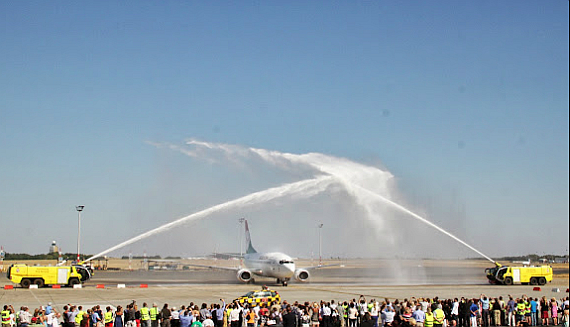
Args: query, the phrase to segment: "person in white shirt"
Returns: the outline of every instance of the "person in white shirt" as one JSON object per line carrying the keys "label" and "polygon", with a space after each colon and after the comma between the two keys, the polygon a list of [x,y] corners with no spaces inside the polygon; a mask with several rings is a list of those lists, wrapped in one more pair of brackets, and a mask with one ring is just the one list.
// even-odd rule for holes
{"label": "person in white shirt", "polygon": [[32,315],[29,311],[28,307],[22,307],[22,309],[19,314],[20,322],[20,326],[23,327],[27,327],[31,322]]}
{"label": "person in white shirt", "polygon": [[335,299],[331,300],[330,305],[331,310],[334,311],[337,309],[337,305],[334,300]]}
{"label": "person in white shirt", "polygon": [[427,309],[429,305],[429,302],[422,298],[421,300],[420,298],[420,301],[422,308],[421,308],[423,312],[427,312]]}
{"label": "person in white shirt", "polygon": [[235,302],[232,307],[232,311],[230,313],[229,318],[231,327],[239,327],[239,322],[241,311],[241,307],[239,307]]}
{"label": "person in white shirt", "polygon": [[321,326],[324,327],[330,327],[331,323],[331,317],[332,311],[329,305],[331,304],[329,303],[324,302],[322,305],[321,310],[322,321]]}
{"label": "person in white shirt", "polygon": [[212,319],[211,318],[211,314],[206,314],[206,319],[202,322],[202,326],[205,327],[214,327],[214,323]]}
{"label": "person in white shirt", "polygon": [[390,306],[386,306],[382,313],[383,317],[382,318],[384,326],[388,325],[389,326],[391,325],[394,320],[395,314],[396,314],[394,309]]}
{"label": "person in white shirt", "polygon": [[52,313],[54,314],[52,320],[52,327],[60,327],[59,317],[62,315],[54,309],[52,307]]}
{"label": "person in white shirt", "polygon": [[53,325],[54,322],[55,312],[53,309],[52,309],[49,314],[46,315],[46,321],[47,327],[58,327]]}
{"label": "person in white shirt", "polygon": [[373,305],[370,310],[370,314],[374,322],[374,327],[378,327],[379,308],[379,304],[376,300],[373,304]]}
{"label": "person in white shirt", "polygon": [[355,307],[354,302],[351,302],[349,306],[348,313],[349,327],[356,327],[357,325],[358,311]]}
{"label": "person in white shirt", "polygon": [[451,315],[451,319],[452,321],[456,321],[458,320],[459,312],[459,303],[457,298],[454,298],[454,300],[452,304]]}
{"label": "person in white shirt", "polygon": [[176,327],[180,326],[180,319],[179,321],[180,315],[180,313],[177,309],[176,311],[176,307],[172,307],[171,310],[171,318],[170,322],[171,326]]}

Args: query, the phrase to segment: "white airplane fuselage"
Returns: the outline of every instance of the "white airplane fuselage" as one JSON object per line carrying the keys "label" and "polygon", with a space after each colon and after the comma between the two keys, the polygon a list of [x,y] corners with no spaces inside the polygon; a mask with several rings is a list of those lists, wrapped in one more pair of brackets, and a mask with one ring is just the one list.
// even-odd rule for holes
{"label": "white airplane fuselage", "polygon": [[245,220],[245,229],[247,249],[246,253],[243,257],[244,261],[244,267],[238,268],[237,275],[238,280],[246,283],[255,282],[253,275],[265,277],[276,278],[277,283],[282,283],[284,287],[293,277],[297,280],[303,282],[308,281],[310,276],[308,268],[296,269],[295,263],[291,257],[283,253],[277,252],[270,252],[264,253],[256,251],[252,244],[247,220]]}
{"label": "white airplane fuselage", "polygon": [[244,262],[245,268],[249,270],[254,274],[259,276],[276,278],[282,281],[287,281],[291,279],[295,273],[295,264],[292,258],[284,253],[274,252],[270,253],[249,253],[244,256]]}

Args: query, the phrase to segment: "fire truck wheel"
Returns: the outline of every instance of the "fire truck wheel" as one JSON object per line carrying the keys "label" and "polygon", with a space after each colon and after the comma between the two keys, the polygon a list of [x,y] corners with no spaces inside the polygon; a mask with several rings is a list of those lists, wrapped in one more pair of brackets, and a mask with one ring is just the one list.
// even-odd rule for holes
{"label": "fire truck wheel", "polygon": [[537,285],[538,283],[537,278],[533,277],[531,278],[530,279],[530,284],[533,285]]}
{"label": "fire truck wheel", "polygon": [[24,288],[29,288],[30,284],[31,286],[31,281],[28,279],[22,279],[20,283],[20,285]]}

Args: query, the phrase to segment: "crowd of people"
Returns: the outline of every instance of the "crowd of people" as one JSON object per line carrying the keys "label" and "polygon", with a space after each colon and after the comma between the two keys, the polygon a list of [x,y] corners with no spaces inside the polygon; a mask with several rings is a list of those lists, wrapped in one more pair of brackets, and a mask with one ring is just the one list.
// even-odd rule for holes
{"label": "crowd of people", "polygon": [[11,305],[4,305],[1,314],[3,327],[203,327],[269,327],[273,326],[294,327],[373,327],[396,326],[424,327],[473,326],[523,326],[556,325],[569,326],[569,297],[562,299],[532,298],[525,295],[515,298],[511,296],[492,298],[482,295],[478,298],[443,299],[435,298],[415,298],[392,301],[388,299],[379,301],[361,296],[357,299],[339,302],[334,301],[279,303],[269,304],[263,303],[253,306],[235,301],[227,304],[222,298],[219,303],[197,305],[191,302],[187,306],[173,307],[166,303],[159,307],[156,303],[139,305],[135,300],[123,307],[119,305],[102,307],[98,305],[88,308],[78,305],[67,304],[58,311],[51,303],[32,310],[24,305],[16,311]]}

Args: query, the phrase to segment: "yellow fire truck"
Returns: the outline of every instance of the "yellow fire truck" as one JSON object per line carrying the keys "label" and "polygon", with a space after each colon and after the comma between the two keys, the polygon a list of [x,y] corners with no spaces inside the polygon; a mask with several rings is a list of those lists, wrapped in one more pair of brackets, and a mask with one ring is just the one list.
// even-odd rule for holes
{"label": "yellow fire truck", "polygon": [[509,266],[503,266],[498,263],[497,262],[495,267],[489,268],[486,269],[487,278],[491,284],[511,285],[516,284],[544,285],[548,282],[551,282],[553,278],[553,271],[551,267],[545,265],[536,267],[532,266],[528,267],[524,266],[513,267]]}
{"label": "yellow fire truck", "polygon": [[82,283],[88,280],[92,274],[90,268],[81,265],[67,266],[28,266],[24,264],[13,264],[8,269],[7,274],[7,278],[13,282],[19,284],[24,288],[29,288],[30,285],[34,284],[40,287],[47,285],[66,285],[71,286]]}

